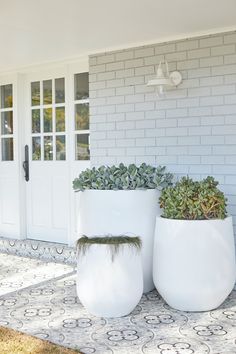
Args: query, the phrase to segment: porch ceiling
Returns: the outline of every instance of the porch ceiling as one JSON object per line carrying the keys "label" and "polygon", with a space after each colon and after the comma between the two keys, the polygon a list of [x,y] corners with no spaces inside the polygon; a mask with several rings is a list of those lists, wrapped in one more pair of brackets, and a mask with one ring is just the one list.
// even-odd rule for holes
{"label": "porch ceiling", "polygon": [[101,51],[166,40],[226,30],[236,29],[235,15],[236,11],[236,0],[180,0],[176,1],[170,0],[121,0],[117,1],[111,0],[42,0],[38,1],[26,0],[0,0],[0,44],[1,42],[0,72],[11,70],[22,67],[50,61],[61,60],[73,57],[77,57]]}

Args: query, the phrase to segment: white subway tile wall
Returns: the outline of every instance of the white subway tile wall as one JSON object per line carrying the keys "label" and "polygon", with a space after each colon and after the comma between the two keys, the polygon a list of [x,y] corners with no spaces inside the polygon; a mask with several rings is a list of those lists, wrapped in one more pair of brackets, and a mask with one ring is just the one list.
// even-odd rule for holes
{"label": "white subway tile wall", "polygon": [[[168,170],[179,176],[187,174],[196,179],[204,178],[208,175],[212,175],[219,180],[221,189],[227,194],[230,212],[234,219],[234,226],[236,231],[236,32],[231,32],[161,44],[157,44],[105,53],[90,56],[90,91],[92,95],[90,100],[91,114],[90,120],[93,128],[91,132],[91,163],[94,167],[102,164],[133,163],[138,163],[144,162],[156,165],[160,164],[168,166]],[[170,70],[180,70],[184,79],[181,85],[176,89],[168,92],[166,99],[160,100],[155,96],[154,88],[145,86],[149,79],[153,77],[160,60],[165,58],[169,61]]]}

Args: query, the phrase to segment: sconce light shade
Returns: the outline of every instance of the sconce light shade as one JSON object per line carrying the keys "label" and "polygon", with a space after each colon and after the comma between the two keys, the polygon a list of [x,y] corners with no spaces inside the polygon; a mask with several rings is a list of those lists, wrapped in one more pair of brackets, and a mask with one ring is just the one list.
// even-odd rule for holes
{"label": "sconce light shade", "polygon": [[168,65],[167,61],[165,62],[166,66],[166,70],[165,75],[162,68],[162,62],[160,62],[157,70],[156,77],[153,79],[148,81],[147,86],[156,86],[156,90],[158,97],[162,97],[165,96],[166,89],[168,86],[171,87],[175,86],[176,88],[182,81],[182,76],[180,72],[176,71],[169,73]]}

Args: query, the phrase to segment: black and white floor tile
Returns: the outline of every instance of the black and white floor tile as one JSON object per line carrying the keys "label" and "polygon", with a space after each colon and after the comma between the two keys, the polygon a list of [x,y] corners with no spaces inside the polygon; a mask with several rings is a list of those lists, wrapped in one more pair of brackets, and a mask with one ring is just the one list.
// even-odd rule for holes
{"label": "black and white floor tile", "polygon": [[94,317],[85,310],[76,296],[76,273],[72,266],[55,263],[48,263],[33,259],[4,254],[0,254],[0,325],[7,326],[68,347],[75,348],[86,354],[172,354],[236,354],[236,291],[233,291],[229,297],[219,309],[203,313],[193,313],[176,311],[167,306],[159,296],[157,292],[153,291],[143,296],[139,304],[130,315],[122,318],[108,319]]}
{"label": "black and white floor tile", "polygon": [[54,243],[41,241],[28,239],[21,240],[4,238],[5,237],[0,237],[0,253],[11,254],[26,257],[34,258],[46,261],[60,262],[72,265],[76,265],[76,252],[75,248],[68,246],[64,244]]}

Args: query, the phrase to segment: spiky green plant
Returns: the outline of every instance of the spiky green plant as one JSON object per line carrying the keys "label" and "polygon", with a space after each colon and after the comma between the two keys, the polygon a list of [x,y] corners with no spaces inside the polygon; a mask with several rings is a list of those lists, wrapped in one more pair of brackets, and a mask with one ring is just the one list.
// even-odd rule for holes
{"label": "spiky green plant", "polygon": [[218,182],[212,177],[209,176],[201,181],[194,181],[190,178],[184,177],[173,186],[163,189],[159,200],[160,202],[160,206],[163,210],[162,216],[166,218],[173,219],[193,220],[212,219],[223,219],[227,216],[226,205],[227,200],[222,192],[217,188]]}
{"label": "spiky green plant", "polygon": [[162,189],[172,184],[172,174],[165,172],[166,167],[154,167],[144,163],[139,166],[132,164],[126,166],[122,163],[117,166],[102,166],[98,168],[93,167],[82,172],[80,174],[73,182],[73,189],[76,191],[81,191],[93,189],[94,190],[124,190],[147,189]]}
{"label": "spiky green plant", "polygon": [[127,246],[136,250],[136,251],[140,251],[142,246],[141,238],[137,236],[135,237],[124,236],[113,236],[91,237],[83,236],[77,240],[77,255],[80,256],[84,256],[90,247],[90,246],[95,245],[107,245],[111,254],[112,260],[114,260],[114,258],[124,246]]}

